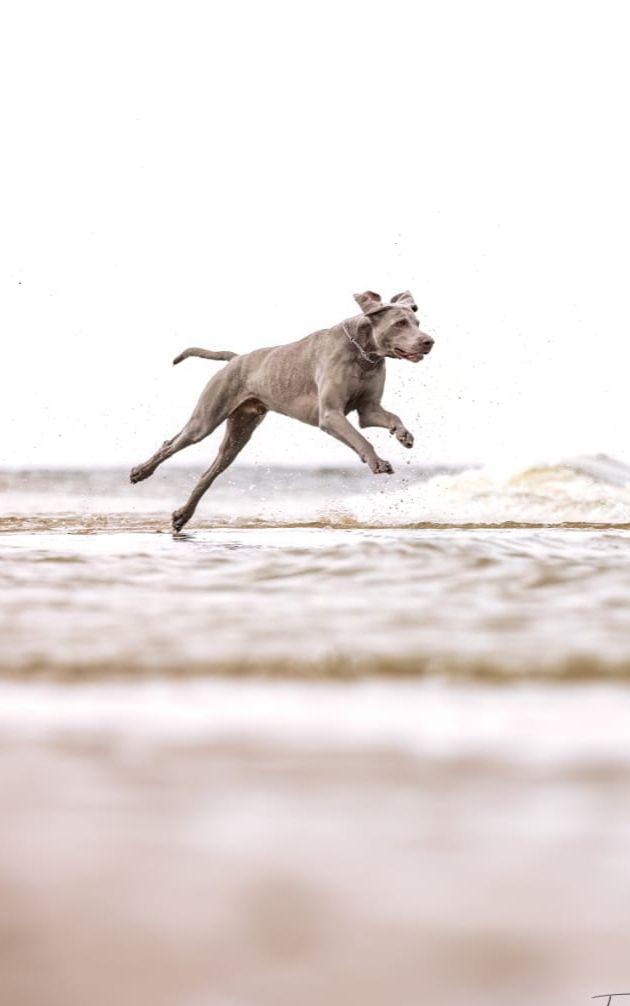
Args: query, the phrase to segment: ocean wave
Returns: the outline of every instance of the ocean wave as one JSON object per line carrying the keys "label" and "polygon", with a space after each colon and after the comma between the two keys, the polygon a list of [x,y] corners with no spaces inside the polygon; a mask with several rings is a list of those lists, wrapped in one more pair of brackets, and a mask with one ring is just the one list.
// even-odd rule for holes
{"label": "ocean wave", "polygon": [[517,466],[495,465],[469,469],[453,474],[441,474],[409,486],[407,490],[388,499],[381,494],[356,495],[345,501],[348,511],[357,522],[367,526],[381,524],[384,518],[392,526],[534,527],[538,526],[593,527],[627,527],[630,523],[630,467],[604,455],[573,458],[554,464]]}
{"label": "ocean wave", "polygon": [[[391,478],[370,479],[365,473],[331,469],[296,472],[265,470],[251,486],[247,483],[255,477],[249,467],[225,484],[219,482],[203,500],[187,533],[194,529],[283,527],[306,528],[532,528],[541,527],[592,528],[630,528],[630,466],[604,455],[574,457],[554,463],[498,464],[454,470],[408,469]],[[45,480],[39,493],[4,490],[4,515],[0,517],[0,532],[53,532],[87,534],[133,531],[144,532],[170,532],[170,510],[185,496],[194,480],[190,474],[176,473],[168,494],[161,482],[158,496],[131,495],[121,476],[107,472],[101,478],[92,472],[88,494],[77,485],[76,495],[47,494]],[[113,491],[120,482],[120,496]]]}

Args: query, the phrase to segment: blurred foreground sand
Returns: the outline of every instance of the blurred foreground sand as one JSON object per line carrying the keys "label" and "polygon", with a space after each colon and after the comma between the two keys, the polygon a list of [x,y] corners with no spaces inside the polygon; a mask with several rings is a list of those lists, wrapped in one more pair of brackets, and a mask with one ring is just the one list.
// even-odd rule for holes
{"label": "blurred foreground sand", "polygon": [[586,770],[502,765],[485,761],[420,758],[386,748],[358,751],[258,745],[149,746],[131,749],[104,741],[90,745],[75,741],[52,744],[5,742],[0,763],[0,1001],[7,1006],[317,1006],[509,1003],[585,1003],[595,993],[630,990],[630,883],[627,802],[630,770],[623,766]]}

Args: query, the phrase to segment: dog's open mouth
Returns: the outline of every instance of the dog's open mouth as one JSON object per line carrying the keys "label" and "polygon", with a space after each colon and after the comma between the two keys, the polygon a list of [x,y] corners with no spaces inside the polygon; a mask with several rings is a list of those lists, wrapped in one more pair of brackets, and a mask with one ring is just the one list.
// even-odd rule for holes
{"label": "dog's open mouth", "polygon": [[418,362],[424,358],[425,353],[420,351],[419,352],[411,353],[406,352],[396,347],[395,346],[394,352],[397,357],[398,358],[407,360],[411,362]]}

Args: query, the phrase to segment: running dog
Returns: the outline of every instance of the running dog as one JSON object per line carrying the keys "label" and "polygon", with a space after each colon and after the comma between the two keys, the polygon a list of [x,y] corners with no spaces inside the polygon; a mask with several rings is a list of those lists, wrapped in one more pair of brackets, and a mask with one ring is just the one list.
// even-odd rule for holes
{"label": "running dog", "polygon": [[417,363],[430,352],[435,340],[420,330],[416,316],[417,306],[409,290],[396,295],[387,303],[371,290],[354,296],[363,313],[286,345],[260,349],[241,355],[190,348],[174,359],[174,365],[191,356],[230,362],[208,382],[186,426],[147,460],[130,471],[132,484],[148,478],[160,464],[191,444],[200,442],[226,420],[226,430],[217,457],[198,482],[186,503],[172,514],[173,529],[178,533],[193,515],[200,500],[212,483],[235,459],[270,410],[318,427],[354,450],[374,474],[392,474],[392,465],[378,456],[370,442],[349,422],[346,415],[356,410],[360,427],[386,427],[406,449],[413,447],[413,437],[399,417],[380,406],[385,380],[385,357]]}

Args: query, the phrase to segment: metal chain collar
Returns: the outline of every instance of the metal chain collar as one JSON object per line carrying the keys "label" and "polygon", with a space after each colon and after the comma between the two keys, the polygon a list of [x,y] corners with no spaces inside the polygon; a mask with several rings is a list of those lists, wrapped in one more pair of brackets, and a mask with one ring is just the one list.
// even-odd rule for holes
{"label": "metal chain collar", "polygon": [[365,361],[371,365],[374,365],[382,360],[378,355],[366,353],[362,346],[355,340],[348,330],[345,323],[342,323],[343,330],[349,340],[358,350],[360,355]]}

